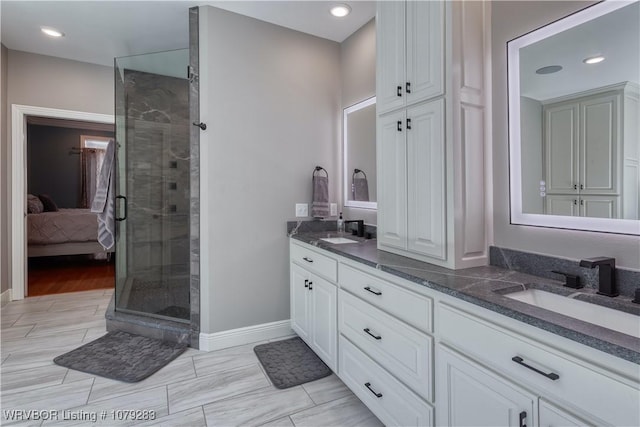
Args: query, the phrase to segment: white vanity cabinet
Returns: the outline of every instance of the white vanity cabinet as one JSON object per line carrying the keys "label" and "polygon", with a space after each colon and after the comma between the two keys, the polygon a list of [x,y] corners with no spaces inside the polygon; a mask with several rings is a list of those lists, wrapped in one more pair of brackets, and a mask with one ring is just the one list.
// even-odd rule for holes
{"label": "white vanity cabinet", "polygon": [[[377,111],[378,245],[380,249],[451,268],[461,268],[486,264],[487,252],[485,229],[484,163],[485,155],[485,124],[488,119],[485,92],[488,80],[485,70],[485,60],[489,42],[484,27],[489,14],[489,2],[400,1],[396,2],[377,2]],[[461,216],[453,213],[458,211],[465,213]]]}
{"label": "white vanity cabinet", "polygon": [[434,339],[431,335],[433,302],[432,298],[412,291],[382,278],[375,270],[340,261],[338,273],[340,290],[338,298],[339,364],[339,377],[369,408],[386,425],[415,426],[433,426],[434,411],[433,372]]}
{"label": "white vanity cabinet", "polygon": [[440,2],[391,1],[379,2],[376,20],[377,40],[377,82],[376,89],[378,114],[394,110],[431,98],[442,95],[444,91],[443,67],[444,63],[444,4]]}
{"label": "white vanity cabinet", "polygon": [[[437,316],[440,334],[437,349],[436,382],[437,424],[450,426],[461,425],[456,419],[460,415],[464,420],[483,419],[491,420],[496,413],[526,413],[526,426],[553,425],[559,420],[562,426],[566,420],[583,425],[640,425],[640,385],[636,374],[634,378],[616,374],[615,369],[624,362],[612,357],[604,357],[609,363],[614,364],[611,368],[589,361],[587,352],[584,359],[575,356],[576,345],[568,340],[553,344],[547,342],[542,331],[533,333],[540,336],[530,336],[530,327],[525,335],[521,331],[527,326],[486,310],[452,301],[438,303]],[[468,406],[471,396],[460,388],[465,384],[482,391],[482,405]],[[507,417],[501,421],[490,425],[506,425]],[[509,418],[509,425],[513,425],[513,419]],[[474,413],[468,413],[470,407]]]}
{"label": "white vanity cabinet", "polygon": [[337,265],[337,261],[328,256],[291,242],[290,247],[290,301],[291,327],[316,353],[332,370],[337,371],[337,285],[328,280],[335,281]]}

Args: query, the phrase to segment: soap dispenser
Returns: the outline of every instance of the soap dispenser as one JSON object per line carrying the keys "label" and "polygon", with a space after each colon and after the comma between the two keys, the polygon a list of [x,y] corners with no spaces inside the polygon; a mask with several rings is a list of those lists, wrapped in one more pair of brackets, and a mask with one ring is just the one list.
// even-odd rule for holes
{"label": "soap dispenser", "polygon": [[344,222],[342,214],[342,212],[340,212],[339,217],[337,221],[337,229],[338,233],[343,233],[344,231]]}

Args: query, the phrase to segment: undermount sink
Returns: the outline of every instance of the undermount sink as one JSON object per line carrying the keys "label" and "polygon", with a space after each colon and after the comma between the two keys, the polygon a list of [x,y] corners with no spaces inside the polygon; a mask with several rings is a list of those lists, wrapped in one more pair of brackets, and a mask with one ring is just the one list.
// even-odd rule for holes
{"label": "undermount sink", "polygon": [[332,237],[330,238],[320,238],[320,240],[325,241],[329,243],[336,244],[340,244],[357,243],[357,241],[350,239],[342,237]]}
{"label": "undermount sink", "polygon": [[594,324],[629,335],[640,338],[640,316],[582,301],[573,299],[569,297],[537,289],[528,289],[503,295],[509,298],[562,314],[570,317]]}

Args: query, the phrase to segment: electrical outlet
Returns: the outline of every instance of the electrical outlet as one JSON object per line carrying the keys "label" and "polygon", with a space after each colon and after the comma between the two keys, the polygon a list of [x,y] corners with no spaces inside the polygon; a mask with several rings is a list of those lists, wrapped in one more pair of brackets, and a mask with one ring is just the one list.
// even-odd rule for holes
{"label": "electrical outlet", "polygon": [[298,217],[308,217],[308,204],[304,203],[297,203],[295,206],[295,216]]}
{"label": "electrical outlet", "polygon": [[331,203],[330,206],[330,216],[337,216],[337,203]]}

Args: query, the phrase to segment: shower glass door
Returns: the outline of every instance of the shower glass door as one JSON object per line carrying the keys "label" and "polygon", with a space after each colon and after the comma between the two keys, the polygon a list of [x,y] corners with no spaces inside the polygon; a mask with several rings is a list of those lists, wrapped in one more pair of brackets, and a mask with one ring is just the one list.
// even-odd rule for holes
{"label": "shower glass door", "polygon": [[190,183],[189,114],[187,67],[189,63],[189,50],[185,49],[115,59],[117,167],[115,184],[116,204],[116,287],[115,294],[116,310],[188,323],[190,316],[189,257]]}

